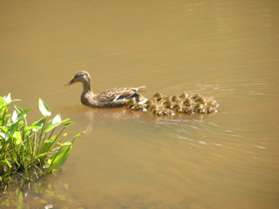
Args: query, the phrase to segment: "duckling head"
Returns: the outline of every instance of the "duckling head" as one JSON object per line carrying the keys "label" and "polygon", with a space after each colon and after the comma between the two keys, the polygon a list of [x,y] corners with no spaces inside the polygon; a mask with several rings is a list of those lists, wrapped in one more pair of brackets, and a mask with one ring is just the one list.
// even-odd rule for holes
{"label": "duckling head", "polygon": [[86,71],[80,71],[76,73],[73,78],[69,81],[68,85],[71,85],[77,82],[81,82],[82,83],[90,86],[91,77],[89,73]]}
{"label": "duckling head", "polygon": [[170,100],[165,100],[162,104],[165,108],[169,108],[173,105],[172,104]]}
{"label": "duckling head", "polygon": [[176,96],[172,96],[171,99],[172,102],[179,102],[179,98]]}
{"label": "duckling head", "polygon": [[179,97],[180,99],[184,99],[188,98],[189,95],[185,92],[183,92]]}
{"label": "duckling head", "polygon": [[163,97],[163,95],[161,93],[157,92],[152,96],[152,99],[156,101],[160,101]]}

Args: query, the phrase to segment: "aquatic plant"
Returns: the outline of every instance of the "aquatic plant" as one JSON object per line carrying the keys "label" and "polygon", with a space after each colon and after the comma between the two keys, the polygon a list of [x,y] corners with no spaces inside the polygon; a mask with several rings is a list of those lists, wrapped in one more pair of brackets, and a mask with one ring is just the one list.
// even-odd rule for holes
{"label": "aquatic plant", "polygon": [[71,119],[66,119],[62,120],[60,114],[53,117],[47,106],[40,98],[38,104],[42,117],[34,122],[29,122],[27,116],[29,111],[15,104],[15,100],[12,99],[10,93],[8,96],[0,97],[0,190],[2,191],[6,189],[11,182],[19,182],[21,186],[38,179],[43,176],[56,170],[65,162],[69,155],[74,141],[78,136],[78,134],[72,137],[68,136],[65,130],[71,123]]}

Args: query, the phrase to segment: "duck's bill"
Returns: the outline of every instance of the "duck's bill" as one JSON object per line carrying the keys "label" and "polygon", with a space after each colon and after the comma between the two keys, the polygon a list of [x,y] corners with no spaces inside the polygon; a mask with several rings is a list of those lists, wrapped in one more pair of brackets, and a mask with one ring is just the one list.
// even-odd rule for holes
{"label": "duck's bill", "polygon": [[75,82],[73,78],[72,80],[71,80],[65,85],[71,85]]}

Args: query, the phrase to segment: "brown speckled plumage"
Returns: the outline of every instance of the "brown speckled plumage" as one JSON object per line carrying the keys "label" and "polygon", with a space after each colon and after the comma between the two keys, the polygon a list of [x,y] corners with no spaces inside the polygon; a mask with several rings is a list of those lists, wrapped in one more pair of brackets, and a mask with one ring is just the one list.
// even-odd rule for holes
{"label": "brown speckled plumage", "polygon": [[76,73],[74,77],[69,83],[70,85],[76,82],[81,82],[83,85],[83,91],[81,95],[81,103],[88,106],[95,107],[117,107],[126,105],[130,101],[134,99],[138,100],[141,96],[139,92],[141,90],[146,87],[126,88],[114,88],[106,90],[95,95],[91,89],[91,77],[88,72],[84,71],[79,71],[81,72]]}

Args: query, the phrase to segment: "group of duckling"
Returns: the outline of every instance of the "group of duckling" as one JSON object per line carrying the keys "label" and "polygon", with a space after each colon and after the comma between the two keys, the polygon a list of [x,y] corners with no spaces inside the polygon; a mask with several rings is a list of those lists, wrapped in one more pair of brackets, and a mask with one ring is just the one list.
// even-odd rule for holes
{"label": "group of duckling", "polygon": [[179,113],[183,113],[189,115],[196,113],[201,114],[208,114],[217,112],[219,105],[216,100],[210,97],[205,97],[199,94],[195,94],[191,95],[185,92],[178,96],[174,95],[175,96],[169,96],[161,94],[162,93],[157,92],[150,99],[144,98],[146,97],[141,97],[137,100],[133,100],[128,104],[128,108],[139,111],[144,111],[144,112],[148,111],[152,112],[156,116],[173,116]]}

